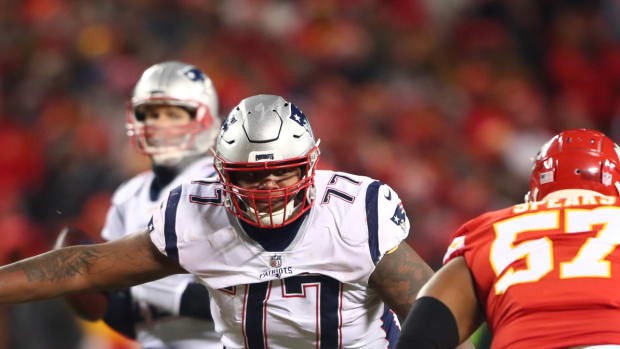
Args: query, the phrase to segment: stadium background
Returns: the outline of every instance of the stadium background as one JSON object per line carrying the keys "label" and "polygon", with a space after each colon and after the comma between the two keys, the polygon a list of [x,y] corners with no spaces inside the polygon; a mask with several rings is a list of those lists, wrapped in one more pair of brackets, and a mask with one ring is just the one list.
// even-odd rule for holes
{"label": "stadium background", "polygon": [[[527,190],[530,161],[541,144],[557,131],[578,126],[599,129],[620,141],[620,20],[620,3],[613,0],[590,1],[512,0],[508,1],[356,0],[226,0],[133,1],[7,0],[0,2],[0,259],[2,264],[47,250],[63,225],[73,225],[98,235],[113,189],[125,179],[149,167],[148,160],[134,153],[124,132],[126,102],[141,71],[159,61],[177,59],[195,64],[212,77],[219,95],[222,116],[242,98],[259,93],[280,94],[295,102],[309,117],[316,134],[323,140],[321,166],[371,176],[390,184],[400,194],[413,226],[408,242],[436,269],[439,265],[450,234],[467,220],[487,210],[519,202]],[[0,308],[0,349],[86,348],[90,349],[135,348],[132,344],[110,333],[102,325],[77,323],[58,300]]]}

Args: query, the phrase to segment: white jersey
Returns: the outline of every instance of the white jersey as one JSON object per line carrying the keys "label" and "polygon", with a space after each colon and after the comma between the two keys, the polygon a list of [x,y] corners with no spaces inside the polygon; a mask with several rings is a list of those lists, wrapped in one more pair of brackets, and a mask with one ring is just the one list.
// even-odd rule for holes
{"label": "white jersey", "polygon": [[[143,348],[172,348],[176,349],[223,348],[218,336],[215,332],[213,322],[187,317],[178,317],[181,297],[188,283],[197,281],[192,274],[178,274],[131,288],[132,299],[137,302],[140,309],[141,320],[136,325],[136,339]],[[108,211],[106,222],[101,234],[105,240],[113,240],[132,233],[146,229],[150,217],[157,208],[161,198],[167,197],[169,190],[192,178],[203,178],[215,175],[212,157],[204,157],[193,163],[173,179],[171,183],[161,190],[158,198],[151,197],[151,185],[155,177],[154,173],[150,171],[141,174],[127,181],[117,189],[112,198],[112,205]]]}
{"label": "white jersey", "polygon": [[370,178],[332,171],[317,171],[315,176],[316,200],[290,244],[281,251],[268,251],[241,229],[237,219],[224,213],[221,185],[215,180],[194,181],[173,189],[149,224],[152,240],[158,249],[202,280],[212,294],[212,314],[225,348],[299,348],[386,348],[394,346],[400,329],[394,313],[385,306],[376,292],[369,285],[369,277],[384,254],[399,245],[409,232],[409,222],[400,199],[390,187]]}

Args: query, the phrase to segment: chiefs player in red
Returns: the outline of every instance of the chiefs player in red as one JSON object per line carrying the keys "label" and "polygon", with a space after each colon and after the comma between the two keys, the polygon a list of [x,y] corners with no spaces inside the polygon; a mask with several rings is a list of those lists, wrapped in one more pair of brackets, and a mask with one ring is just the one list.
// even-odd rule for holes
{"label": "chiefs player in red", "polygon": [[462,226],[453,237],[440,270],[421,290],[403,327],[397,349],[412,348],[452,348],[470,336],[485,319],[493,335],[492,348],[620,348],[620,249],[616,248],[620,241],[620,147],[602,133],[593,130],[580,129],[561,132],[543,146],[538,155],[531,175],[530,190],[524,203],[479,216]]}

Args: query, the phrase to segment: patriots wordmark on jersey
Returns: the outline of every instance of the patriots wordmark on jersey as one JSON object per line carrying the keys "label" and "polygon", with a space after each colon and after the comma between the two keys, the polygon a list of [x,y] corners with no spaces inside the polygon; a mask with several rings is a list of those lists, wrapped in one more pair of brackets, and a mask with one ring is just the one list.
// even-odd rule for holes
{"label": "patriots wordmark on jersey", "polygon": [[503,210],[487,213],[465,224],[454,236],[444,259],[446,263],[456,257],[463,256],[473,276],[478,298],[486,311],[487,322],[493,334],[492,348],[555,348],[620,342],[620,331],[617,325],[620,321],[620,251],[616,248],[620,242],[620,207],[617,197],[588,194],[557,199],[524,203]]}
{"label": "patriots wordmark on jersey", "polygon": [[368,284],[369,277],[382,257],[408,236],[409,222],[397,194],[390,187],[370,178],[332,171],[317,171],[315,178],[316,200],[310,211],[299,219],[299,228],[290,235],[290,243],[281,248],[264,241],[253,240],[236,219],[227,218],[222,200],[221,185],[218,181],[195,181],[173,189],[165,203],[153,216],[151,239],[160,251],[202,280],[213,296],[212,311],[217,330],[222,333],[222,344],[227,348],[385,348],[394,345],[400,328],[394,313],[385,306],[378,295]]}

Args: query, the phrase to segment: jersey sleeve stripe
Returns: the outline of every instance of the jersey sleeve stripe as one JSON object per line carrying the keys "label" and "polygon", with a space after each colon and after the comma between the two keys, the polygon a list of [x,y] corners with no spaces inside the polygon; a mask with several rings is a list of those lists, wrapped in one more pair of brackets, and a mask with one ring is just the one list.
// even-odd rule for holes
{"label": "jersey sleeve stripe", "polygon": [[398,323],[395,318],[395,315],[391,309],[386,305],[384,307],[384,312],[381,318],[382,323],[381,328],[385,331],[386,335],[386,339],[388,342],[388,348],[392,349],[396,348],[397,341],[401,331],[399,327]]}
{"label": "jersey sleeve stripe", "polygon": [[375,181],[368,186],[366,194],[366,215],[368,226],[368,235],[369,233],[368,241],[371,257],[375,265],[379,262],[380,252],[378,242],[378,193],[379,187],[383,184],[379,181]]}
{"label": "jersey sleeve stripe", "polygon": [[177,208],[181,195],[182,187],[178,186],[170,192],[165,212],[165,223],[164,227],[165,243],[165,248],[167,256],[178,263],[179,259],[177,244],[176,225],[176,218]]}

